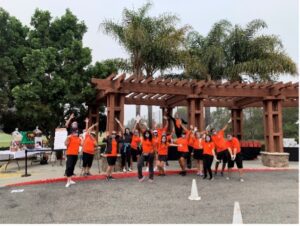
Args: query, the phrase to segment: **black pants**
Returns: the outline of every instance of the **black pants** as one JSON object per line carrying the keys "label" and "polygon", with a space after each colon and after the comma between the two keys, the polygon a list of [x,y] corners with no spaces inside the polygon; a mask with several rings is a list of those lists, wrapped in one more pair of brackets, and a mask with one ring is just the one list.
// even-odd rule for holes
{"label": "black pants", "polygon": [[131,167],[131,149],[130,144],[125,144],[122,146],[121,153],[121,161],[122,167],[123,169],[126,165],[126,163],[127,161],[128,167]]}
{"label": "black pants", "polygon": [[82,165],[84,168],[87,167],[91,168],[93,160],[94,155],[92,154],[87,153],[83,152],[82,161],[83,161],[83,165]]}
{"label": "black pants", "polygon": [[78,157],[77,155],[67,155],[66,170],[66,175],[67,177],[71,177],[74,173],[74,170]]}
{"label": "black pants", "polygon": [[192,168],[191,155],[193,151],[193,147],[192,146],[188,146],[189,152],[187,158],[187,166],[190,170],[191,166]]}
{"label": "black pants", "polygon": [[210,178],[212,178],[212,172],[211,168],[213,160],[213,156],[205,154],[203,156],[204,175],[204,177],[207,177],[207,171],[209,174]]}
{"label": "black pants", "polygon": [[153,179],[154,175],[153,164],[154,166],[154,153],[153,153],[146,155],[142,154],[140,158],[137,166],[138,170],[138,177],[140,180],[143,176],[142,172],[142,168],[144,164],[144,160],[145,161],[148,163],[149,171],[149,178],[152,179]]}

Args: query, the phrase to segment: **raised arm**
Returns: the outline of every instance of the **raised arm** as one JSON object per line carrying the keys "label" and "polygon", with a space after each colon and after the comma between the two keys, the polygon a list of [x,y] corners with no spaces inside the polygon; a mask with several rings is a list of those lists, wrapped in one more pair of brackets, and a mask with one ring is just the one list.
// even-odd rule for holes
{"label": "raised arm", "polygon": [[229,119],[229,122],[228,120],[227,124],[221,129],[225,131],[227,129],[229,124],[231,123],[231,119]]}
{"label": "raised arm", "polygon": [[125,131],[125,128],[124,127],[116,117],[115,120],[121,129],[121,130],[124,135]]}
{"label": "raised arm", "polygon": [[91,130],[99,124],[97,123],[94,124],[85,131],[88,133],[90,133]]}
{"label": "raised arm", "polygon": [[88,131],[88,127],[89,119],[87,118],[85,118],[85,130]]}
{"label": "raised arm", "polygon": [[66,128],[68,128],[72,119],[74,118],[74,113],[72,113],[68,119],[65,124]]}

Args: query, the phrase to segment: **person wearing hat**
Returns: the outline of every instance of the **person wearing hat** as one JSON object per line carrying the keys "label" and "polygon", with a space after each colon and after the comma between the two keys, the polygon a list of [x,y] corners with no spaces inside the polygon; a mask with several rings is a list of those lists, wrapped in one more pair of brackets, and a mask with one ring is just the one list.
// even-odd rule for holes
{"label": "person wearing hat", "polygon": [[67,138],[65,142],[65,144],[67,148],[66,154],[67,158],[66,167],[66,171],[65,171],[67,178],[67,182],[66,187],[68,187],[73,184],[75,184],[71,177],[74,175],[74,170],[78,157],[79,148],[81,145],[81,138],[79,137],[78,130],[73,128],[71,131],[71,133]]}
{"label": "person wearing hat", "polygon": [[[109,135],[105,138],[104,137],[103,142],[107,143],[106,148],[106,150],[105,154],[107,159],[108,166],[107,167],[106,173],[106,177],[107,181],[113,180],[116,179],[112,177],[112,172],[116,162],[119,148],[119,143],[121,142],[121,138],[120,135],[117,135],[116,131],[112,131],[111,135]],[[106,133],[108,134],[108,132]]]}
{"label": "person wearing hat", "polygon": [[82,158],[83,164],[82,166],[84,171],[84,176],[88,176],[91,175],[90,170],[90,169],[92,165],[93,159],[95,152],[95,148],[97,147],[96,132],[92,130],[92,129],[98,125],[98,123],[95,124],[94,124],[86,130],[82,143],[82,148],[83,154]]}

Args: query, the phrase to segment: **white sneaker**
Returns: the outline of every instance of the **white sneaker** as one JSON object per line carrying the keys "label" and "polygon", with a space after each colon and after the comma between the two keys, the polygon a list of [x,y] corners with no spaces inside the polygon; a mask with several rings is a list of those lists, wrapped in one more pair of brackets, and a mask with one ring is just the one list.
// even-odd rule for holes
{"label": "white sneaker", "polygon": [[126,173],[127,172],[125,168],[123,168],[123,172]]}
{"label": "white sneaker", "polygon": [[148,182],[153,183],[153,179],[149,179]]}
{"label": "white sneaker", "polygon": [[230,178],[228,177],[226,177],[226,180],[230,180]]}
{"label": "white sneaker", "polygon": [[71,186],[70,185],[72,184],[68,183],[64,186],[67,188]]}
{"label": "white sneaker", "polygon": [[240,182],[244,182],[244,179],[242,178],[240,178]]}
{"label": "white sneaker", "polygon": [[155,166],[154,171],[157,171],[157,167],[156,168]]}
{"label": "white sneaker", "polygon": [[76,182],[72,180],[70,182],[71,186],[72,184],[76,184]]}
{"label": "white sneaker", "polygon": [[149,167],[147,167],[146,170],[146,172],[149,172]]}
{"label": "white sneaker", "polygon": [[166,171],[167,167],[165,165],[164,167],[164,171]]}
{"label": "white sneaker", "polygon": [[132,169],[130,168],[127,169],[129,170],[127,171],[132,172]]}
{"label": "white sneaker", "polygon": [[140,181],[138,182],[143,182],[145,180],[145,176],[144,176],[138,180]]}

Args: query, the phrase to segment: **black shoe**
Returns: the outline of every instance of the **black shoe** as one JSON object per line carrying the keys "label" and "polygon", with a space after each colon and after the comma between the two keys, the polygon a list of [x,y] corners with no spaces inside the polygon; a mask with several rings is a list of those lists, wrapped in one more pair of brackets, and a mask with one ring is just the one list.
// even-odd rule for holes
{"label": "black shoe", "polygon": [[181,171],[180,170],[179,175],[182,175],[183,173],[183,171]]}
{"label": "black shoe", "polygon": [[182,171],[182,175],[181,173],[182,176],[186,176],[186,171]]}
{"label": "black shoe", "polygon": [[207,177],[208,176],[203,176],[203,179],[206,179]]}
{"label": "black shoe", "polygon": [[161,176],[165,176],[167,175],[163,173],[162,175],[161,173]]}
{"label": "black shoe", "polygon": [[221,174],[222,178],[224,175],[222,171]]}
{"label": "black shoe", "polygon": [[108,178],[111,180],[115,180],[115,178],[111,176]]}
{"label": "black shoe", "polygon": [[210,177],[209,180],[212,181],[214,180],[214,177]]}
{"label": "black shoe", "polygon": [[108,176],[106,176],[106,181],[109,181],[110,179],[110,177]]}

